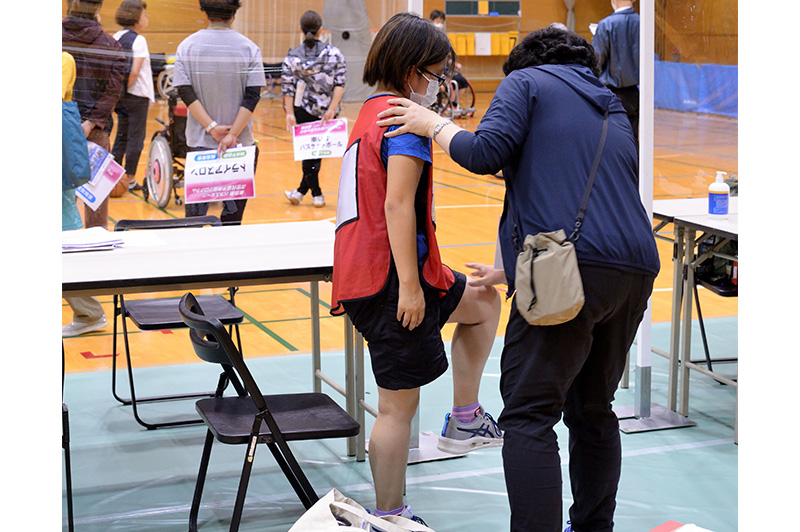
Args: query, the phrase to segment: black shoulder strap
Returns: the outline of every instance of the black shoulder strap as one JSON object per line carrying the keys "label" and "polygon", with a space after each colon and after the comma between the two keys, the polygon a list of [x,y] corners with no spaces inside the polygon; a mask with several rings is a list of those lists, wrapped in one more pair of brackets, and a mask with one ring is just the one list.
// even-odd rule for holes
{"label": "black shoulder strap", "polygon": [[608,124],[608,108],[605,111],[600,141],[596,152],[591,171],[575,223],[573,232],[568,239],[574,243],[578,240],[580,228],[581,229],[593,183],[597,172],[607,136]]}

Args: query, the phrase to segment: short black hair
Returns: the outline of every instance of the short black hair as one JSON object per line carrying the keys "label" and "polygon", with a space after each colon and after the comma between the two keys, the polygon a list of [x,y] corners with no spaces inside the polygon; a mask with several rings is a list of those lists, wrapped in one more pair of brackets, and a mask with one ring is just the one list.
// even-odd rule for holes
{"label": "short black hair", "polygon": [[146,9],[147,6],[145,2],[141,0],[124,0],[115,13],[115,20],[117,24],[123,27],[131,27],[138,22],[141,17],[142,12]]}
{"label": "short black hair", "polygon": [[429,18],[430,20],[434,20],[438,18],[441,18],[442,20],[446,20],[446,16],[444,12],[440,10],[436,9],[435,9],[431,11]]}
{"label": "short black hair", "polygon": [[598,57],[593,47],[582,37],[576,33],[553,26],[549,26],[529,34],[513,48],[503,66],[503,71],[505,75],[519,69],[546,64],[576,64],[588,67],[598,78],[600,74]]}
{"label": "short black hair", "polygon": [[456,55],[446,34],[434,26],[430,21],[412,13],[398,13],[388,20],[378,32],[373,41],[366,58],[363,75],[363,82],[372,87],[380,82],[388,87],[401,93],[405,92],[405,77],[411,67],[423,68],[448,60],[448,69],[455,61]]}
{"label": "short black hair", "polygon": [[241,6],[240,0],[199,0],[200,8],[203,12],[205,12],[209,19],[226,20],[232,19],[236,12]]}

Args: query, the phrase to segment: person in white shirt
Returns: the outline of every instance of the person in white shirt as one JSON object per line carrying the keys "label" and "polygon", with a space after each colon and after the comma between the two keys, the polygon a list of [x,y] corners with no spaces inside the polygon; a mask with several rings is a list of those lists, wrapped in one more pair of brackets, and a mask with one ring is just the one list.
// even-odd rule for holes
{"label": "person in white shirt", "polygon": [[148,16],[146,10],[146,3],[140,0],[124,0],[116,12],[115,20],[123,29],[114,34],[114,38],[122,44],[129,66],[121,97],[115,110],[118,116],[117,131],[111,154],[117,162],[125,167],[129,190],[138,190],[142,187],[136,183],[137,168],[144,143],[149,105],[155,101],[150,56],[146,40],[140,33],[148,27]]}

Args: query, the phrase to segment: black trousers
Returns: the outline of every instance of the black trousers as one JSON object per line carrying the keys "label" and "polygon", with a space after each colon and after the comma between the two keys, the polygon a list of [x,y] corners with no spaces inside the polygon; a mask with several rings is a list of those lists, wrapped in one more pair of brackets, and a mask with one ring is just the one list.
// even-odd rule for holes
{"label": "black trousers", "polygon": [[119,164],[123,165],[128,176],[135,177],[141,153],[143,149],[147,122],[149,103],[149,98],[127,94],[120,99],[116,109],[118,118],[116,135],[111,153]]}
{"label": "black trousers", "polygon": [[640,92],[638,87],[634,86],[622,88],[609,87],[608,88],[619,97],[627,114],[633,130],[634,137],[638,147],[639,133],[639,122]]}
{"label": "black trousers", "polygon": [[562,417],[569,430],[569,474],[574,501],[569,513],[572,529],[577,532],[611,532],[621,468],[621,446],[618,421],[611,404],[625,366],[626,358],[651,294],[654,276],[594,266],[580,266],[586,302],[578,316],[569,322],[555,326],[531,326],[518,314],[514,303],[507,327],[501,362],[501,392],[505,406],[497,420],[504,431],[503,462],[511,512],[511,531],[516,532],[561,532],[565,526],[562,511],[562,480],[559,447],[554,427]]}
{"label": "black trousers", "polygon": [[[296,189],[302,194],[306,194],[310,189],[312,196],[318,196],[323,194],[319,184],[319,175],[322,159],[311,159],[302,161],[302,168],[303,174],[300,185]],[[298,124],[306,123],[320,120],[321,119],[309,113],[302,108],[294,106],[294,112]]]}

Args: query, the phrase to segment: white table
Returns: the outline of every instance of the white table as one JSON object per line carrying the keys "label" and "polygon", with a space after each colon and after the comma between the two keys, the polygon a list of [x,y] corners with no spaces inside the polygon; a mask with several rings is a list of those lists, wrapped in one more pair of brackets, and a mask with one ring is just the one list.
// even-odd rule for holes
{"label": "white table", "polygon": [[[737,410],[735,431],[738,436],[738,382],[691,362],[692,291],[694,287],[694,268],[716,251],[712,250],[698,257],[696,251],[697,245],[711,235],[738,241],[738,197],[730,197],[728,219],[713,219],[707,214],[708,206],[707,198],[655,200],[653,204],[653,217],[660,221],[657,230],[671,223],[674,229],[673,296],[669,360],[668,409],[688,417],[690,371],[695,370],[707,375],[722,383],[735,387],[737,391]],[[696,238],[698,231],[702,236]]]}
{"label": "white table", "polygon": [[[355,333],[351,322],[345,317],[345,387],[339,386],[321,371],[319,296],[319,282],[331,280],[333,265],[334,225],[326,221],[299,222],[194,228],[160,229],[111,233],[124,239],[125,245],[115,250],[68,253],[62,253],[62,296],[87,296],[191,290],[303,282],[310,282],[311,291],[313,389],[320,392],[323,380],[346,397],[346,411],[364,427],[363,413],[358,413],[356,389],[363,389],[363,371],[357,376],[355,368]],[[363,428],[361,434],[348,440],[348,454],[363,456]]]}

